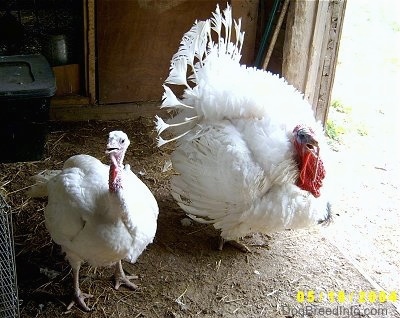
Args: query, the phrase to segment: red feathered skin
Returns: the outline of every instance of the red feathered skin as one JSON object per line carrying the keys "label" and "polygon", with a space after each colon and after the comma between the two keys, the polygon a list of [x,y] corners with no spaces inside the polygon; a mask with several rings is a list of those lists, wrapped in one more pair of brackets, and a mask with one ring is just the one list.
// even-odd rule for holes
{"label": "red feathered skin", "polygon": [[320,189],[326,173],[323,163],[319,156],[319,150],[318,143],[314,137],[314,133],[312,129],[298,124],[293,131],[293,143],[297,156],[297,160],[300,172],[296,185],[302,189],[310,192],[316,197],[320,197]]}

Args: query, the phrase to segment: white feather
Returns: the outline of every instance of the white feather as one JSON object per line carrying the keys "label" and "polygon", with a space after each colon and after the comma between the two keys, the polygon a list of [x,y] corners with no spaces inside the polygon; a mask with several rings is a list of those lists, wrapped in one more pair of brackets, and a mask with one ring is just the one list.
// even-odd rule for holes
{"label": "white feather", "polygon": [[45,170],[35,175],[30,178],[34,183],[29,189],[27,193],[28,196],[32,198],[47,197],[48,193],[47,188],[47,182],[52,178],[59,174],[62,170]]}
{"label": "white feather", "polygon": [[163,102],[161,108],[166,107],[186,108],[193,109],[194,107],[183,104],[176,96],[168,86],[163,85],[165,91],[164,91],[162,99],[163,99]]}
{"label": "white feather", "polygon": [[171,63],[170,72],[168,77],[165,81],[165,83],[179,85],[184,85],[188,87],[186,76],[187,76],[187,63],[186,59],[182,58],[176,58],[178,59],[174,59]]}

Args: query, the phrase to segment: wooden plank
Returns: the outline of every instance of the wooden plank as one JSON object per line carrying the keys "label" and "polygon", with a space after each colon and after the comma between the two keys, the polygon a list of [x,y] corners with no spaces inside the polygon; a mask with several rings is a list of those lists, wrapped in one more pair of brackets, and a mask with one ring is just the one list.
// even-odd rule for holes
{"label": "wooden plank", "polygon": [[324,123],[326,123],[329,112],[329,107],[331,103],[331,97],[337,63],[340,40],[342,31],[347,0],[340,0],[338,1],[333,1],[331,4],[328,21],[331,21],[325,26],[330,30],[326,32],[326,38],[325,45],[326,49],[323,60],[320,65],[321,83],[320,81],[319,93],[315,101],[316,105],[316,117]]}
{"label": "wooden plank", "polygon": [[283,51],[283,57],[282,74],[288,82],[300,91],[304,93],[309,63],[309,59],[308,59],[312,38],[315,22],[315,18],[318,1],[291,1],[289,7],[287,18],[286,27],[285,39]]}
{"label": "wooden plank", "polygon": [[161,102],[138,102],[136,103],[132,103],[109,105],[88,105],[84,106],[80,104],[73,105],[73,103],[67,104],[63,103],[58,105],[53,103],[50,109],[50,120],[61,121],[76,121],[99,120],[119,120],[134,119],[142,116],[151,118],[158,114],[158,115],[167,116],[166,111],[160,109]]}
{"label": "wooden plank", "polygon": [[57,107],[64,105],[66,106],[68,105],[72,105],[80,107],[81,106],[86,106],[90,104],[91,104],[89,98],[84,96],[76,95],[73,95],[69,96],[56,96],[51,98],[51,103],[50,108]]}
{"label": "wooden plank", "polygon": [[52,67],[53,72],[56,80],[56,92],[55,96],[72,95],[76,95],[80,94],[81,90],[80,75],[80,68],[79,64],[67,64],[69,65],[64,65]]}
{"label": "wooden plank", "polygon": [[304,88],[305,98],[313,105],[315,110],[316,106],[316,98],[318,98],[319,91],[315,88],[318,88],[320,83],[321,78],[320,67],[321,62],[321,58],[323,59],[324,54],[326,50],[326,44],[324,40],[327,38],[325,33],[330,31],[326,29],[327,22],[329,4],[329,1],[317,1],[317,7],[316,14],[315,23],[309,50],[308,59],[308,70],[306,73],[305,84]]}
{"label": "wooden plank", "polygon": [[95,104],[97,99],[96,82],[96,49],[95,14],[95,0],[84,0],[83,3],[85,30],[84,36],[85,42],[84,40],[85,45],[84,49],[86,58],[85,63],[85,83],[86,95],[90,98],[90,103]]}

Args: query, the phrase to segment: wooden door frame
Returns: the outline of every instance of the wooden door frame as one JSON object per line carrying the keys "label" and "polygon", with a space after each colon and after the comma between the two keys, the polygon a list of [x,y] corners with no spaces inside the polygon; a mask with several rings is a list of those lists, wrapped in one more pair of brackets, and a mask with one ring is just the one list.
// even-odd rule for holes
{"label": "wooden door frame", "polygon": [[290,2],[287,20],[283,56],[282,74],[290,84],[302,92],[313,107],[316,118],[325,125],[328,115],[337,61],[339,46],[343,24],[346,4],[346,0],[333,0],[301,1],[297,0]]}

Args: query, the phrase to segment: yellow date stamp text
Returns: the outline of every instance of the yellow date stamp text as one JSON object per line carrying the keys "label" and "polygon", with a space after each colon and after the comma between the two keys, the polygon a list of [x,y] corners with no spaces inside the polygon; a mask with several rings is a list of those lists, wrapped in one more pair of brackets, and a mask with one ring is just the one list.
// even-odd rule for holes
{"label": "yellow date stamp text", "polygon": [[368,291],[364,290],[348,292],[343,290],[335,291],[329,291],[299,290],[296,295],[296,301],[299,303],[319,303],[324,302],[344,304],[345,303],[372,304],[390,302],[394,302],[398,301],[398,293],[395,291],[380,291],[370,290]]}

